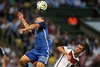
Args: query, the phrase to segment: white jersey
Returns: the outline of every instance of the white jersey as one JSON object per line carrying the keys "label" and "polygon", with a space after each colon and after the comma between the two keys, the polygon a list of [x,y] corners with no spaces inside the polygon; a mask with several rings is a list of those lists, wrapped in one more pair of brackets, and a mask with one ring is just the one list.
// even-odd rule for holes
{"label": "white jersey", "polygon": [[79,61],[79,58],[74,56],[74,51],[71,49],[69,49],[65,46],[63,46],[65,51],[71,55],[72,57],[72,58],[69,62],[67,56],[63,54],[62,54],[58,60],[55,64],[54,67],[69,67],[74,64],[78,61]]}

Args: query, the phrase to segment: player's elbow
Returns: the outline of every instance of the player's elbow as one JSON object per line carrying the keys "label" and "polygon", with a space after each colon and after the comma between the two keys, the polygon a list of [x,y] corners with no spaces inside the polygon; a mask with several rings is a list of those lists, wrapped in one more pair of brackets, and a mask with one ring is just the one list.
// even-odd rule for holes
{"label": "player's elbow", "polygon": [[41,25],[38,24],[33,25],[36,27],[34,28],[37,28]]}

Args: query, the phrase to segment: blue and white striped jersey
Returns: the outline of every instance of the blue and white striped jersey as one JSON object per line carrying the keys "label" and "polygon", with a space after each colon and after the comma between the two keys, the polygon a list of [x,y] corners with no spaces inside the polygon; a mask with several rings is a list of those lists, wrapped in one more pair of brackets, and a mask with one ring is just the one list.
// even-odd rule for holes
{"label": "blue and white striped jersey", "polygon": [[48,50],[48,51],[52,50],[52,44],[50,40],[49,40],[48,27],[47,27],[45,22],[39,22],[41,23],[37,23],[41,26],[39,28],[35,29],[34,28],[35,38],[35,42],[36,46],[35,44],[35,49],[44,50]]}

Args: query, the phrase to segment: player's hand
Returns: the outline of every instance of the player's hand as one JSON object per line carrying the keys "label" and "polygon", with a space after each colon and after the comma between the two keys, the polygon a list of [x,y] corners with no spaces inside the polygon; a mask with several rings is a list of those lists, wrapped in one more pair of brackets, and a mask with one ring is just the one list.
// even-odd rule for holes
{"label": "player's hand", "polygon": [[22,34],[27,30],[25,29],[21,29],[20,32],[20,34]]}
{"label": "player's hand", "polygon": [[20,12],[18,12],[17,15],[20,20],[23,19],[23,14]]}

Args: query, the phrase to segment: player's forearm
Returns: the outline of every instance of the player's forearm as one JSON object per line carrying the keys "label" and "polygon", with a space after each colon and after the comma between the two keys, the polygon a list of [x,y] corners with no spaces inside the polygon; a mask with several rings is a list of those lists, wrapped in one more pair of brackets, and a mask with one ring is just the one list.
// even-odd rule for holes
{"label": "player's forearm", "polygon": [[[27,28],[29,25],[23,17],[21,20],[25,28]],[[31,32],[33,31],[29,30],[27,31]]]}
{"label": "player's forearm", "polygon": [[66,55],[68,55],[68,54],[64,49],[62,46],[59,46],[57,49],[61,52]]}
{"label": "player's forearm", "polygon": [[25,28],[28,26],[29,26],[29,25],[23,17],[21,20]]}

